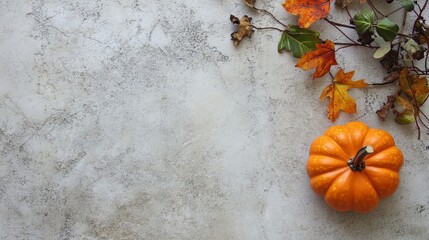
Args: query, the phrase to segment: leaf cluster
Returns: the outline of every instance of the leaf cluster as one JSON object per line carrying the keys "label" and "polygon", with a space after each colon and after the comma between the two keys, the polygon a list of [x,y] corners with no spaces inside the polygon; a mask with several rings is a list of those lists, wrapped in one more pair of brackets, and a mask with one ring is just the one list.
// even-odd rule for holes
{"label": "leaf cluster", "polygon": [[[397,124],[415,123],[420,137],[420,125],[429,131],[429,119],[421,109],[429,96],[429,92],[427,76],[429,72],[428,66],[429,50],[429,27],[425,22],[423,15],[429,1],[427,0],[421,5],[411,0],[387,0],[388,3],[396,4],[398,9],[389,13],[384,13],[369,0],[361,0],[362,9],[352,15],[347,7],[354,0],[335,0],[336,6],[344,8],[350,18],[349,23],[341,23],[333,21],[329,14],[332,0],[287,0],[281,4],[287,13],[298,16],[297,25],[283,23],[268,11],[256,7],[256,0],[244,0],[245,5],[254,10],[271,16],[282,27],[258,27],[251,25],[249,17],[245,16],[241,19],[231,16],[231,21],[239,26],[232,36],[235,46],[245,37],[250,37],[254,29],[261,30],[278,30],[281,34],[278,46],[278,53],[288,52],[298,59],[296,66],[304,70],[315,69],[312,79],[319,79],[328,74],[331,78],[331,83],[324,88],[320,96],[320,100],[329,99],[327,110],[327,117],[334,122],[342,111],[348,113],[357,113],[356,103],[353,98],[349,95],[348,90],[352,88],[364,88],[370,86],[382,86],[388,84],[397,84],[398,88],[397,92],[387,97],[387,101],[377,112],[378,116],[384,121],[391,111]],[[387,75],[381,83],[367,83],[362,79],[356,81],[352,80],[355,71],[346,72],[340,67],[336,67],[336,73],[332,74],[332,66],[339,65],[336,59],[336,52],[350,47],[369,48],[374,50],[373,57],[379,60]],[[334,42],[328,39],[322,39],[318,31],[310,28],[312,24],[322,19],[337,30],[346,38],[346,42]],[[411,33],[404,33],[407,17],[412,14],[416,14]],[[403,11],[403,19],[401,27],[392,19],[391,14]],[[357,39],[345,33],[342,28],[354,29]]]}

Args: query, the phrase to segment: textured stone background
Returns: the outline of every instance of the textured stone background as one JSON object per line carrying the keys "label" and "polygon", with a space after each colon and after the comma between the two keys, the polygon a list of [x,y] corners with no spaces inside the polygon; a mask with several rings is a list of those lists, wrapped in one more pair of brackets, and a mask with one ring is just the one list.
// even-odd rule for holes
{"label": "textured stone background", "polygon": [[[0,239],[429,239],[429,138],[425,133],[418,142],[414,125],[399,127],[391,120],[381,123],[374,113],[394,89],[371,88],[351,91],[358,104],[358,115],[342,115],[336,124],[357,120],[390,131],[406,155],[400,187],[394,196],[381,202],[379,208],[367,215],[334,212],[310,190],[305,168],[310,142],[332,124],[325,116],[326,102],[318,102],[319,93],[329,83],[328,78],[312,82],[310,73],[294,68],[295,60],[289,54],[279,55],[276,50],[279,33],[270,31],[256,32],[253,38],[234,48],[229,38],[233,28],[229,20],[229,14],[253,16],[255,25],[261,26],[276,25],[268,16],[249,11],[240,1],[212,0],[159,1],[155,0],[83,0],[71,1],[37,0],[1,0],[0,8]],[[378,62],[370,58],[372,51],[347,49],[338,53],[338,60],[347,71],[356,70],[356,79],[364,78],[369,82],[379,82],[383,74]],[[281,1],[258,1],[260,6],[272,11],[284,21],[297,21],[292,17],[288,17],[280,5]],[[312,27],[321,31],[324,38],[345,42],[343,37],[324,23],[317,23]],[[338,21],[346,22],[346,14],[340,12]]]}

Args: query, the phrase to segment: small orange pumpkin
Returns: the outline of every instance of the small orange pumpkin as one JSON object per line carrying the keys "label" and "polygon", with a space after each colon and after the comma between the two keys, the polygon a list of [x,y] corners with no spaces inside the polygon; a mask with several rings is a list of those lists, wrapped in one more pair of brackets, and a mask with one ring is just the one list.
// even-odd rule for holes
{"label": "small orange pumpkin", "polygon": [[394,193],[398,187],[400,178],[399,171],[403,163],[403,155],[401,151],[395,144],[394,140],[390,134],[383,130],[370,128],[362,122],[351,122],[343,126],[335,126],[331,127],[321,136],[316,139],[312,144],[310,148],[310,154],[306,168],[311,181],[311,188],[318,194],[324,197],[327,204],[338,211],[353,211],[361,213],[369,212],[378,206],[380,199],[388,197]]}

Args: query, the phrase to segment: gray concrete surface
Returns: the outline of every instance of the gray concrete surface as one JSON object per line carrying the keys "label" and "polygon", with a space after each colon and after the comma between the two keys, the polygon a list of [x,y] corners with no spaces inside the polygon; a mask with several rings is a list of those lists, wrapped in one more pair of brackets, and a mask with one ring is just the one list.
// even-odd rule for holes
{"label": "gray concrete surface", "polygon": [[[429,137],[425,133],[418,142],[414,125],[399,127],[391,120],[382,123],[374,114],[394,88],[371,88],[351,91],[358,104],[358,115],[341,115],[336,125],[356,120],[390,131],[405,155],[400,188],[391,198],[382,201],[379,207],[371,214],[338,213],[328,208],[322,200],[311,191],[305,169],[310,142],[333,123],[326,119],[326,102],[319,102],[320,91],[330,82],[328,78],[312,81],[310,73],[294,68],[295,60],[289,54],[279,55],[276,50],[279,33],[270,31],[256,32],[251,40],[246,40],[236,49],[228,38],[233,29],[229,19],[229,14],[253,16],[255,25],[261,26],[276,25],[269,17],[248,10],[240,1],[206,0],[159,1],[153,0],[89,0],[66,1],[42,0],[1,0],[0,8],[0,239],[429,239]],[[356,79],[364,78],[369,82],[381,81],[383,73],[377,61],[370,58],[371,51],[349,49],[338,53],[338,61],[347,71],[356,70]],[[271,10],[284,21],[297,21],[294,17],[287,16],[278,1],[259,1],[260,6]],[[312,27],[321,31],[323,37],[338,41],[346,40],[322,22]],[[347,21],[343,11],[337,21]]]}

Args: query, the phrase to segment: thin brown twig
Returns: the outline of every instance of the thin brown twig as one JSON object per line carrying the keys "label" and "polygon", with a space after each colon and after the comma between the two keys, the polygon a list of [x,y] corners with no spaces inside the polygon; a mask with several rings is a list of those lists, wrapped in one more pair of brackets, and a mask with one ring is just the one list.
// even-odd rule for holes
{"label": "thin brown twig", "polygon": [[272,27],[259,27],[252,25],[251,25],[254,29],[261,30],[278,30],[276,31],[284,32],[284,30],[278,29],[280,28]]}
{"label": "thin brown twig", "polygon": [[420,109],[419,103],[417,101],[417,97],[416,99],[415,93],[413,89],[410,89],[412,94],[412,95],[415,105],[413,104],[417,111],[418,112],[414,114],[416,115],[414,116],[416,125],[418,132],[418,140],[420,140],[421,132],[420,126],[419,126],[418,122],[415,116],[419,117],[418,116],[421,110]]}
{"label": "thin brown twig", "polygon": [[363,44],[359,43],[348,43],[334,42],[334,45],[340,45],[345,46],[347,47],[342,47],[337,49],[337,50],[349,47],[364,47],[374,49],[380,48],[379,47],[368,45]]}
{"label": "thin brown twig", "polygon": [[350,13],[347,7],[345,7],[345,9],[347,13],[350,18],[350,20],[353,19],[353,18]]}
{"label": "thin brown twig", "polygon": [[385,16],[389,16],[394,13],[404,8],[405,7],[401,7],[397,9],[385,15]]}
{"label": "thin brown twig", "polygon": [[[429,52],[427,51],[426,50],[425,64],[425,69],[427,72],[428,68],[428,62]],[[428,41],[428,39],[426,36],[426,41]]]}
{"label": "thin brown twig", "polygon": [[[419,11],[422,11],[422,9],[418,2],[416,0],[415,4],[419,9]],[[416,12],[414,8],[414,12],[416,13],[418,12]],[[417,15],[419,14],[415,14]]]}
{"label": "thin brown twig", "polygon": [[428,130],[429,130],[429,128],[424,122],[421,118],[419,113],[417,113],[417,116],[423,126]]}
{"label": "thin brown twig", "polygon": [[429,117],[420,109],[419,108],[420,113],[425,117],[427,121],[429,121]]}
{"label": "thin brown twig", "polygon": [[346,34],[333,22],[325,18],[323,19],[325,20],[329,23],[334,27],[341,33],[349,40],[354,43],[359,44],[352,39]]}
{"label": "thin brown twig", "polygon": [[355,26],[345,24],[339,23],[328,19],[328,18],[324,18],[322,19],[328,22],[332,25],[335,25],[341,27],[349,28],[351,29],[355,29]]}
{"label": "thin brown twig", "polygon": [[257,7],[254,7],[252,8],[260,12],[270,15],[273,19],[284,27],[286,28],[288,26],[282,22],[277,18],[270,12],[268,10],[256,8]]}
{"label": "thin brown twig", "polygon": [[[375,7],[371,1],[372,0],[367,0],[367,2],[373,10],[379,14],[384,17],[387,17],[382,13],[380,12],[382,11],[380,11]],[[376,14],[376,18],[378,19],[378,17]]]}
{"label": "thin brown twig", "polygon": [[396,82],[396,78],[395,80],[393,80],[381,83],[370,83],[369,85],[379,86],[384,85],[390,84]]}

